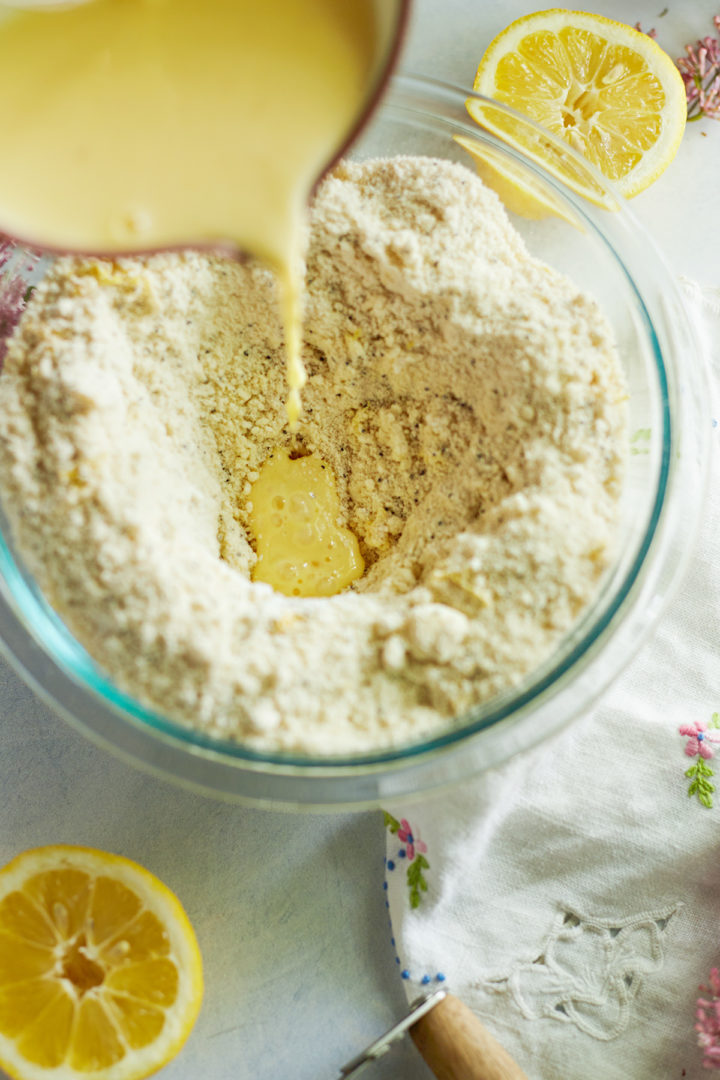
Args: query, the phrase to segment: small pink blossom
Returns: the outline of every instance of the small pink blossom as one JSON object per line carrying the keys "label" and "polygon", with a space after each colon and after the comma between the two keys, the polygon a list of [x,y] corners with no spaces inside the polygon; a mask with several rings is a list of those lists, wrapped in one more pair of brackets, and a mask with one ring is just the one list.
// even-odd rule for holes
{"label": "small pink blossom", "polygon": [[716,967],[710,971],[709,986],[702,985],[698,988],[707,994],[712,995],[711,998],[700,997],[697,1001],[696,1020],[695,1029],[698,1033],[698,1042],[704,1053],[703,1064],[706,1069],[720,1069],[720,973]]}
{"label": "small pink blossom", "polygon": [[641,22],[636,22],[633,27],[638,31],[645,34],[652,39],[657,39],[657,29],[653,28],[646,32],[642,30]]}
{"label": "small pink blossom", "polygon": [[687,755],[693,757],[699,755],[705,759],[714,757],[714,751],[709,744],[720,742],[720,734],[707,734],[708,724],[704,721],[694,721],[693,724],[679,726],[679,734],[689,737],[684,750]]}
{"label": "small pink blossom", "polygon": [[[696,119],[704,115],[714,119],[720,119],[720,42],[716,39],[706,36],[694,44],[685,46],[685,56],[678,59],[677,64],[685,85],[688,109],[688,119]],[[716,15],[713,20],[716,29],[720,30],[720,16]]]}
{"label": "small pink blossom", "polygon": [[[16,258],[17,248],[14,242],[0,236],[0,370],[7,350],[9,339],[25,308],[30,291],[26,280],[20,273]],[[26,272],[31,271],[38,260],[38,256],[31,256],[31,261],[25,268]]]}
{"label": "small pink blossom", "polygon": [[414,859],[416,851],[422,854],[427,853],[427,845],[420,837],[418,831],[413,831],[410,824],[407,819],[401,819],[400,823],[400,827],[397,832],[398,837],[406,846],[406,852],[409,862]]}

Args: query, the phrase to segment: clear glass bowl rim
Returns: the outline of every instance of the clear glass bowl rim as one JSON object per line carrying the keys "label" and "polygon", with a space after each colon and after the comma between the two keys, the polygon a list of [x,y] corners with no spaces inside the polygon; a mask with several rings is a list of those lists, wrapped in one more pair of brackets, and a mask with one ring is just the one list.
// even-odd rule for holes
{"label": "clear glass bowl rim", "polygon": [[[16,578],[12,589],[3,581],[2,617],[13,615],[58,670],[58,674],[89,699],[93,708],[104,712],[106,721],[129,723],[150,737],[193,755],[258,772],[284,773],[319,780],[324,776],[402,768],[456,747],[505,721],[511,722],[524,707],[546,695],[561,679],[591,655],[612,622],[617,623],[640,576],[664,510],[673,446],[673,433],[664,360],[650,316],[632,278],[619,256],[611,248],[633,291],[644,315],[654,353],[662,407],[662,452],[652,510],[642,540],[622,585],[599,621],[592,621],[593,606],[568,636],[578,635],[578,627],[588,627],[558,663],[551,659],[545,667],[530,673],[518,692],[512,690],[476,711],[478,717],[422,742],[366,754],[332,757],[311,757],[299,754],[258,752],[239,743],[195,732],[146,708],[114,686],[104,675],[99,674],[91,658],[67,631],[37,589],[31,589],[19,573],[11,552],[0,535],[0,572],[7,578]],[[433,95],[459,105],[471,96],[491,106],[493,110],[513,116],[557,144],[559,151],[575,158],[578,167],[586,169],[630,221],[633,217],[602,175],[563,143],[515,111],[458,86],[418,75],[402,74],[392,77],[389,89],[421,100]],[[86,733],[113,747],[113,740],[88,729],[87,716],[81,721],[60,699],[11,649],[9,657],[41,695]],[[519,152],[508,151],[571,202],[591,231],[607,244],[607,240],[583,211],[583,202],[561,186],[554,177]],[[51,638],[59,632],[70,638],[71,648],[85,657],[84,663],[69,663],[52,654],[45,635],[37,631],[44,625]],[[463,133],[477,136],[479,128],[468,118]],[[451,124],[462,131],[462,123],[453,117]],[[19,605],[17,589],[25,594]]]}

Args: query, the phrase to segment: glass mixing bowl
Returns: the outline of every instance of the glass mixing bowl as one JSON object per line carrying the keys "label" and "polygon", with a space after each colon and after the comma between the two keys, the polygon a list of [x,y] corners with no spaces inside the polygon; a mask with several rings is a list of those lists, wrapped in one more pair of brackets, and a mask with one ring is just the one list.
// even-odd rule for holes
{"label": "glass mixing bowl", "polygon": [[[216,796],[290,807],[373,806],[460,780],[492,767],[556,732],[589,707],[626,664],[657,617],[692,543],[700,507],[709,435],[701,414],[705,392],[703,362],[675,283],[651,239],[600,175],[560,142],[506,108],[474,95],[484,127],[468,118],[465,90],[421,78],[397,75],[373,119],[349,152],[353,158],[410,154],[449,158],[474,169],[478,158],[484,177],[496,188],[530,251],[566,274],[598,300],[613,328],[628,381],[630,445],[617,555],[593,603],[544,664],[518,686],[459,719],[454,729],[418,744],[347,758],[316,758],[252,752],[241,745],[203,736],[147,709],[114,686],[51,609],[15,550],[5,517],[0,518],[0,628],[5,654],[35,691],[61,715],[91,738],[157,773]],[[43,272],[46,260],[33,268],[26,252],[16,247],[5,269],[0,296],[0,312]],[[472,158],[453,136],[474,140]],[[530,148],[523,152],[506,140],[509,132]],[[576,192],[576,187],[590,192],[592,202]],[[573,187],[564,185],[562,175],[571,175]]]}

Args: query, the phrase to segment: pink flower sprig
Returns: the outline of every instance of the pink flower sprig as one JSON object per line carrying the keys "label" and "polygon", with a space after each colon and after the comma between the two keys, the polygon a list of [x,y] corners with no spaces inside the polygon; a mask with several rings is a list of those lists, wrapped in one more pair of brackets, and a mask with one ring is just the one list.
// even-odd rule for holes
{"label": "pink flower sprig", "polygon": [[701,997],[697,999],[696,1020],[695,1029],[698,1033],[698,1044],[704,1050],[703,1064],[706,1069],[720,1069],[720,973],[716,967],[710,971],[709,980],[709,986],[701,985],[698,989],[711,997]]}
{"label": "pink flower sprig", "polygon": [[[384,826],[403,843],[404,847],[398,851],[398,857],[407,860],[406,880],[409,892],[410,907],[416,908],[420,905],[423,893],[429,888],[423,871],[429,870],[429,863],[425,856],[428,850],[425,842],[420,838],[418,830],[412,828],[408,819],[403,818],[398,820],[392,815],[384,811]],[[389,870],[394,869],[395,865],[394,861],[388,861],[387,866]]]}
{"label": "pink flower sprig", "polygon": [[[679,58],[677,64],[685,85],[687,101],[688,120],[695,120],[705,116],[715,119],[720,119],[720,43],[717,39],[706,36],[692,45],[688,44],[685,48],[686,56]],[[720,32],[720,15],[715,15],[713,21],[716,28]]]}
{"label": "pink flower sprig", "polygon": [[[704,721],[695,721],[691,724],[679,726],[680,735],[687,736],[688,740],[684,749],[685,754],[692,757],[699,755],[703,758],[708,759],[714,757],[714,751],[711,744],[720,742],[720,732],[716,734],[708,731],[709,724]],[[718,714],[714,713],[711,719],[710,726],[715,730],[718,726]]]}
{"label": "pink flower sprig", "polygon": [[707,809],[712,808],[715,788],[710,779],[714,775],[714,771],[706,762],[714,756],[713,744],[720,743],[720,715],[716,712],[712,716],[709,724],[704,721],[695,721],[691,724],[681,725],[678,730],[687,740],[684,751],[687,756],[699,759],[685,771],[685,775],[691,782],[688,789],[688,797],[696,796]]}
{"label": "pink flower sprig", "polygon": [[409,861],[414,859],[416,851],[423,854],[427,853],[427,845],[419,838],[419,832],[413,831],[407,819],[401,819],[400,824],[401,827],[397,830],[398,839],[405,843],[406,847],[406,854]]}

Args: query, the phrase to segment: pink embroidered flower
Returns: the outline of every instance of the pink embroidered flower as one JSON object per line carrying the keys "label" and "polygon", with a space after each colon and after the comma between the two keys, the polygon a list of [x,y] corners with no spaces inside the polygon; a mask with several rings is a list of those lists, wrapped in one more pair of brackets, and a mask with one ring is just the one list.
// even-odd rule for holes
{"label": "pink embroidered flower", "polygon": [[702,721],[694,721],[693,724],[680,726],[678,730],[681,735],[689,736],[685,748],[686,755],[694,757],[699,754],[703,759],[708,759],[714,756],[714,751],[709,744],[720,742],[720,734],[707,734],[708,723]]}
{"label": "pink embroidered flower", "polygon": [[407,819],[401,819],[400,823],[400,827],[397,832],[398,837],[406,846],[407,859],[411,861],[414,859],[416,851],[424,855],[427,851],[427,846],[420,837],[418,832],[414,833]]}
{"label": "pink embroidered flower", "polygon": [[720,1069],[720,973],[716,967],[710,971],[709,986],[700,985],[699,990],[712,995],[711,999],[701,997],[697,1001],[696,1020],[695,1029],[698,1033],[698,1042],[704,1053],[703,1066],[709,1069]]}

